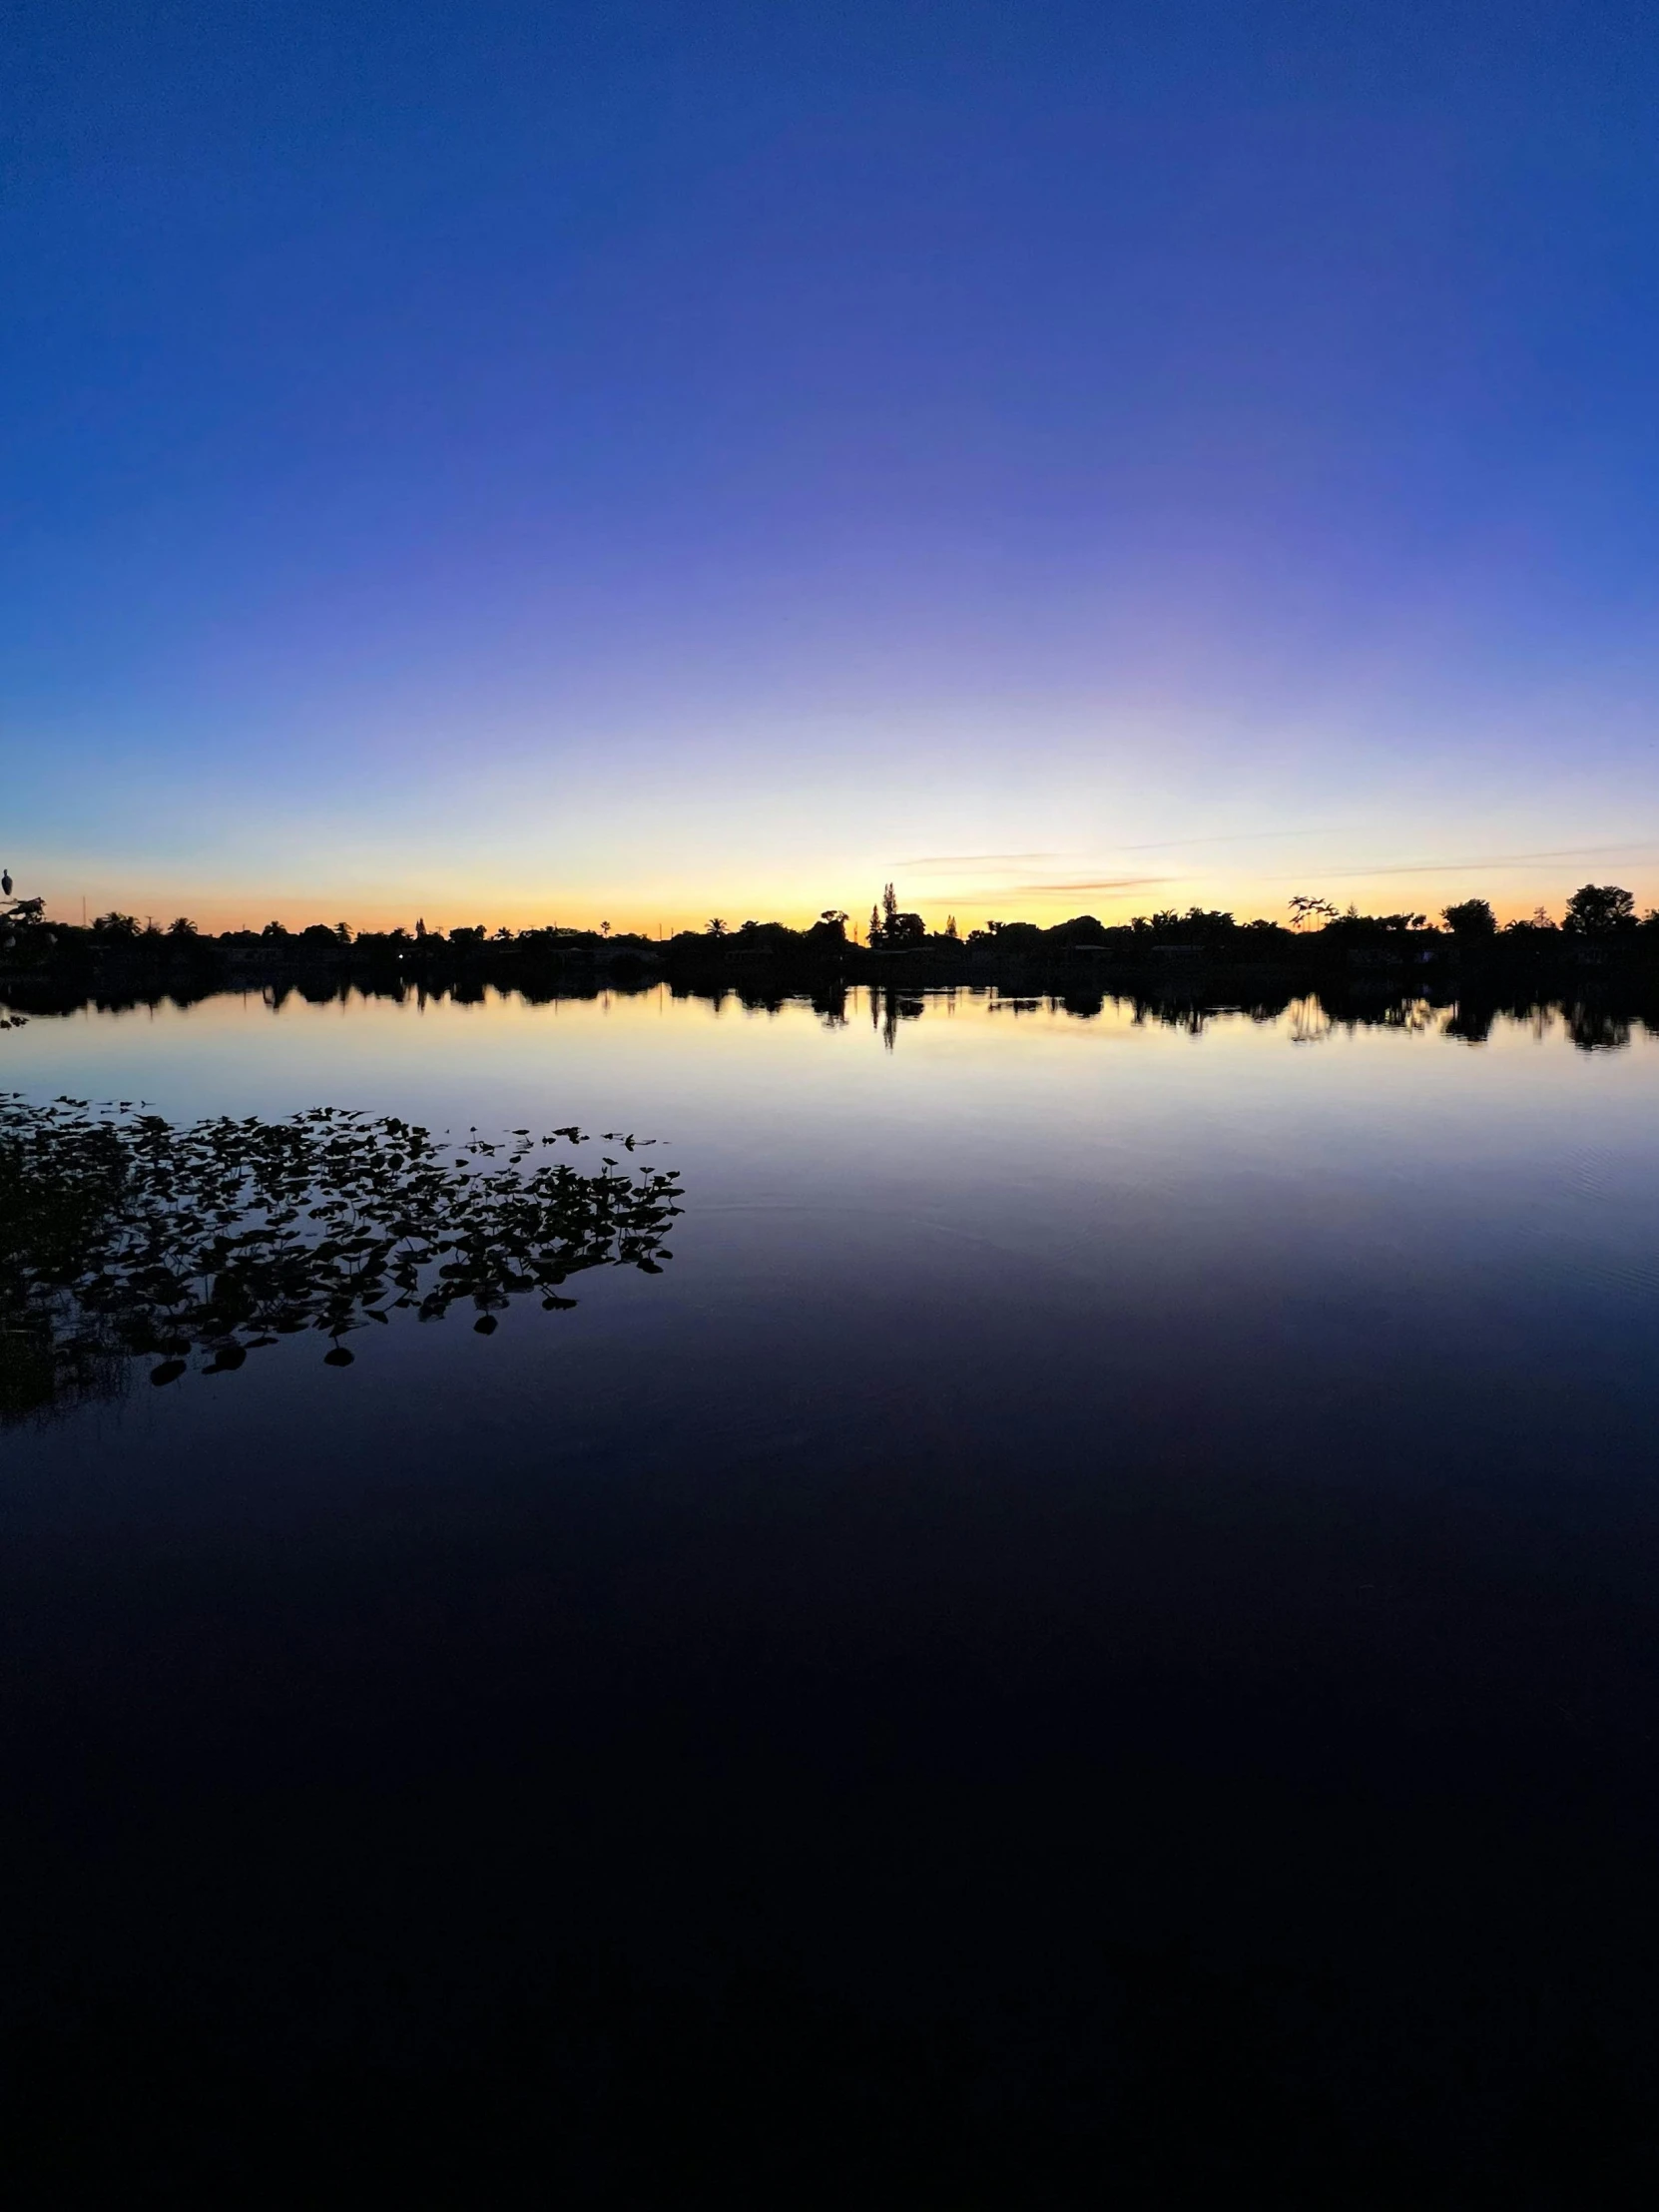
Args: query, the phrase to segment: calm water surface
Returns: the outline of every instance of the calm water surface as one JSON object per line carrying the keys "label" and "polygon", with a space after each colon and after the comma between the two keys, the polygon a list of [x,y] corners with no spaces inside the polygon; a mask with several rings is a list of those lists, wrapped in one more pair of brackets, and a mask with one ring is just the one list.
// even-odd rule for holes
{"label": "calm water surface", "polygon": [[81,1405],[1,1436],[9,1891],[5,2024],[46,2171],[71,2170],[87,2081],[136,2155],[234,2175],[251,2139],[327,2154],[377,2128],[411,2155],[622,2192],[703,2170],[785,2188],[803,2157],[849,2188],[907,2172],[971,2201],[1041,2201],[1090,2184],[1258,2174],[1390,2192],[1507,2165],[1546,2180],[1597,2144],[1651,2157],[1654,1764],[1659,1745],[1659,1042],[1582,1052],[1557,1021],[1505,1025],[1471,1047],[1426,1008],[1394,1026],[1333,1030],[1315,1006],[1184,1027],[969,997],[757,1012],[653,993],[542,1005],[239,1000],[35,1020],[0,1039],[0,1088],[143,1099],[172,1119],[346,1105],[459,1129],[569,1123],[660,1138],[686,1189],[667,1269],[583,1276],[573,1312],[366,1332],[343,1372],[303,1337],[240,1371]]}

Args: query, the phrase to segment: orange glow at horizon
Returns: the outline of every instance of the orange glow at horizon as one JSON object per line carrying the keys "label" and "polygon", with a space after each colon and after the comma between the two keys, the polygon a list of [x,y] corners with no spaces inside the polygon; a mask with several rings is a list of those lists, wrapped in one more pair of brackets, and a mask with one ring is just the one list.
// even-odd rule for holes
{"label": "orange glow at horizon", "polygon": [[[623,893],[610,902],[482,891],[473,899],[448,895],[424,900],[221,891],[194,897],[188,890],[107,883],[84,894],[19,882],[18,891],[44,896],[48,920],[76,925],[110,909],[165,927],[178,915],[188,915],[205,934],[260,929],[273,920],[292,930],[344,921],[354,933],[413,928],[417,917],[433,932],[482,925],[488,930],[559,926],[665,938],[720,917],[733,929],[749,918],[805,929],[827,909],[843,910],[860,939],[883,885],[852,895],[775,900],[738,897],[718,890],[692,902],[683,893],[659,903]],[[940,930],[952,914],[962,935],[991,918],[1047,925],[1089,913],[1111,926],[1163,909],[1222,908],[1241,920],[1288,920],[1288,901],[1294,890],[1322,891],[1321,872],[1311,869],[1296,878],[1241,882],[1174,874],[1112,886],[1076,880],[1055,884],[1022,883],[1001,891],[982,883],[961,889],[909,889],[897,878],[898,904]],[[1443,906],[1468,897],[1488,897],[1499,922],[1530,917],[1540,906],[1558,917],[1569,893],[1585,880],[1621,880],[1636,889],[1639,909],[1659,897],[1659,885],[1643,884],[1643,870],[1577,866],[1519,894],[1503,895],[1481,880],[1477,863],[1464,877],[1430,868],[1414,884],[1411,875],[1381,870],[1374,879],[1323,884],[1336,905],[1373,913],[1419,911],[1436,921]]]}

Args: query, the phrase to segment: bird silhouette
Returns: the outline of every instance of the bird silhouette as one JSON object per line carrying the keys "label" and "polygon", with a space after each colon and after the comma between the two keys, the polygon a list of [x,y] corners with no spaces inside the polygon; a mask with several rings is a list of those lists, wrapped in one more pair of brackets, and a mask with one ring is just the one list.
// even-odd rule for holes
{"label": "bird silhouette", "polygon": [[10,896],[13,888],[13,880],[8,870],[0,872],[0,895]]}

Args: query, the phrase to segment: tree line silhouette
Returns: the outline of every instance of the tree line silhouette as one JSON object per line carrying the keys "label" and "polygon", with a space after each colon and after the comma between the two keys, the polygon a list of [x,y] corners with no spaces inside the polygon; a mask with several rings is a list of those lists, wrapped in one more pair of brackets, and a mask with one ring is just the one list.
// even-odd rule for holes
{"label": "tree line silhouette", "polygon": [[1586,883],[1572,894],[1558,920],[1544,911],[1500,925],[1487,899],[1472,897],[1446,905],[1434,921],[1421,912],[1364,913],[1309,892],[1291,897],[1283,920],[1195,906],[1157,911],[1112,925],[1086,913],[1046,926],[1028,920],[992,918],[963,933],[951,914],[943,929],[932,929],[886,884],[861,933],[842,909],[828,908],[806,929],[752,918],[735,925],[722,916],[670,936],[550,923],[518,930],[477,924],[433,931],[418,917],[411,928],[356,932],[344,921],[290,930],[278,921],[214,935],[185,915],[164,924],[112,909],[81,927],[48,919],[41,899],[12,899],[0,915],[0,979],[6,981],[78,981],[93,990],[105,978],[148,972],[171,979],[211,976],[224,984],[340,975],[377,983],[394,974],[453,991],[480,979],[518,988],[537,977],[733,974],[764,967],[872,980],[894,971],[921,982],[994,980],[1010,972],[1115,963],[1127,972],[1183,960],[1320,975],[1334,968],[1601,965],[1659,961],[1659,910],[1638,915],[1634,895],[1620,885]]}

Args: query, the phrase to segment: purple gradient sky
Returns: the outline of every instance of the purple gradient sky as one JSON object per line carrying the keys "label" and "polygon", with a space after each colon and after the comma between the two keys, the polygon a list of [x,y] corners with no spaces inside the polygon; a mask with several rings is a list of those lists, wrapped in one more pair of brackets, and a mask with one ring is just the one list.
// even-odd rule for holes
{"label": "purple gradient sky", "polygon": [[674,923],[867,905],[888,877],[928,916],[1123,914],[1193,900],[1277,913],[1296,889],[1392,909],[1480,891],[1506,914],[1605,878],[1659,901],[1659,30],[1637,6],[807,5],[116,5],[26,2],[3,17],[0,395],[0,858],[66,915],[88,902],[225,922],[323,918]]}

